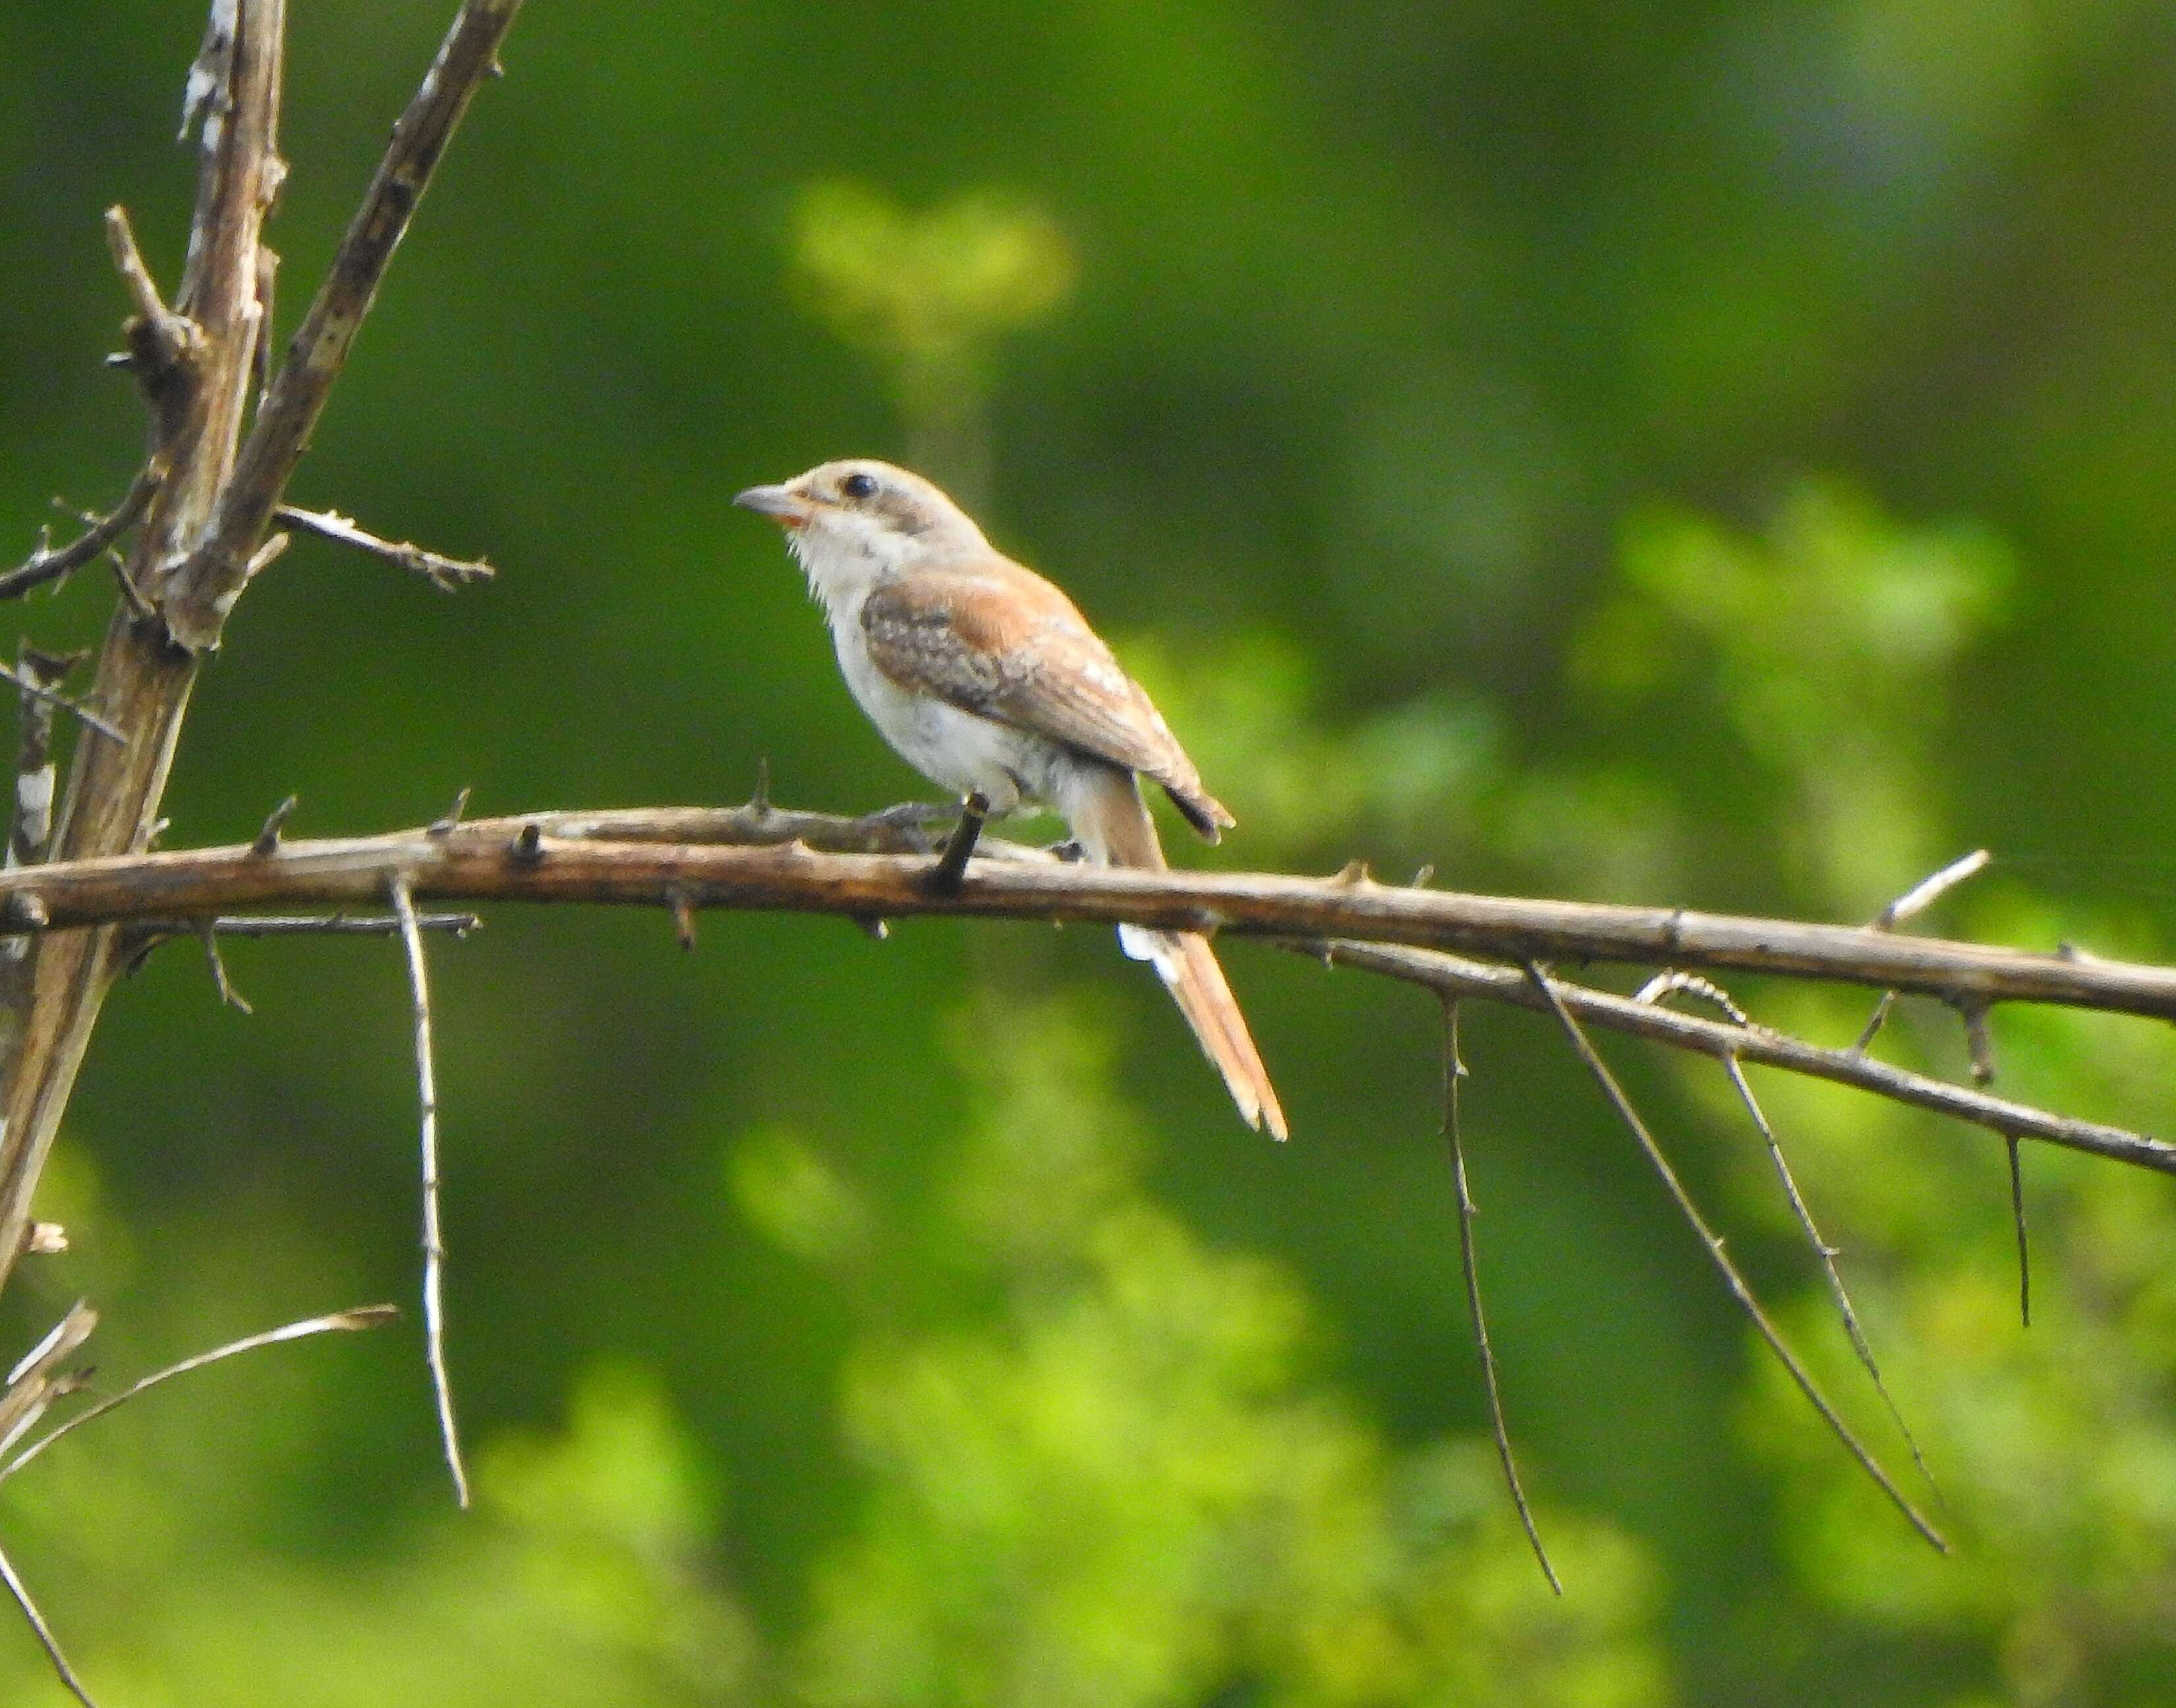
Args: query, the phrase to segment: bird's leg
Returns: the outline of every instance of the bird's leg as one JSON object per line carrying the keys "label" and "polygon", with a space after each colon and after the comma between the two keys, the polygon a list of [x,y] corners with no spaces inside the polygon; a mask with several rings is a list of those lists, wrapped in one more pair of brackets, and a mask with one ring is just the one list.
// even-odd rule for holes
{"label": "bird's leg", "polygon": [[963,802],[960,822],[949,840],[932,876],[937,888],[947,890],[958,889],[967,862],[979,838],[990,808],[989,799],[978,790],[969,792]]}

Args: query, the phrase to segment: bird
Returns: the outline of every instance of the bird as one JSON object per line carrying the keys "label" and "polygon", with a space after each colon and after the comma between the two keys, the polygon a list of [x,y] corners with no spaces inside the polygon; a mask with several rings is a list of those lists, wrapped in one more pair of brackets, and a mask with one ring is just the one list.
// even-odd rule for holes
{"label": "bird", "polygon": [[[848,690],[891,748],[923,775],[962,799],[966,815],[946,853],[955,880],[983,818],[1045,806],[1062,816],[1082,857],[1093,863],[1161,871],[1167,862],[1140,781],[1160,786],[1189,825],[1212,845],[1237,821],[1211,794],[1161,715],[1066,595],[1050,581],[993,547],[971,518],[931,481],[885,461],[852,458],[825,462],[785,482],[742,490],[732,503],[776,521],[829,624]],[[1120,926],[1123,952],[1154,966],[1248,1125],[1286,1139],[1287,1118],[1218,960],[1203,934]]]}

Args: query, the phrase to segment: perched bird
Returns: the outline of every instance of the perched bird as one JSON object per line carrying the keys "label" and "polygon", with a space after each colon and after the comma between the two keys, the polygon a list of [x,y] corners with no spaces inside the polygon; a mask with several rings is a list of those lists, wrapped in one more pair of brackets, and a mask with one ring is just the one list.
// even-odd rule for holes
{"label": "perched bird", "polygon": [[[930,481],[879,460],[829,461],[785,483],[743,490],[733,503],[777,520],[829,620],[848,688],[892,748],[927,777],[966,799],[970,838],[982,811],[1004,814],[1036,802],[1059,813],[1085,858],[1099,863],[1161,870],[1166,861],[1137,781],[1142,774],[1162,787],[1192,827],[1212,844],[1235,819],[1210,794],[1162,717],[1064,592],[991,547],[976,524]],[[1247,1121],[1282,1140],[1288,1130],[1278,1099],[1221,967],[1204,936],[1122,926],[1118,936],[1128,955],[1153,964]]]}

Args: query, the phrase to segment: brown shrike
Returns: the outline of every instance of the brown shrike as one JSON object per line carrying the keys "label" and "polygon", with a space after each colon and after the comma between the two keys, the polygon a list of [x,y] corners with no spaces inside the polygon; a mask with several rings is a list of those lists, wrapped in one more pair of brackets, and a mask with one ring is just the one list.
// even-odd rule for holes
{"label": "brown shrike", "polygon": [[[1137,780],[1143,774],[1161,786],[1191,825],[1211,844],[1235,819],[1211,795],[1161,715],[1064,592],[989,546],[976,525],[933,483],[885,462],[857,460],[825,463],[782,485],[750,487],[733,502],[777,520],[829,619],[840,667],[851,694],[892,748],[931,781],[967,798],[971,819],[1040,802],[1062,815],[1087,860],[1161,870],[1166,862]],[[1286,1118],[1233,995],[1205,937],[1122,925],[1118,936],[1128,955],[1153,963],[1248,1123],[1284,1139]]]}

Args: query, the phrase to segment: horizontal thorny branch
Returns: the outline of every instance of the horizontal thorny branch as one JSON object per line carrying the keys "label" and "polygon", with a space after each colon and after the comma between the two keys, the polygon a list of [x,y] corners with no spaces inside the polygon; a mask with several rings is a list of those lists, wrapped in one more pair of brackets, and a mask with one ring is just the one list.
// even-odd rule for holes
{"label": "horizontal thorny branch", "polygon": [[[910,813],[849,818],[758,806],[546,813],[438,824],[373,837],[280,840],[266,853],[252,844],[68,862],[0,873],[0,915],[31,930],[221,917],[230,931],[253,909],[379,905],[399,878],[418,903],[578,902],[661,906],[682,919],[696,910],[808,911],[868,921],[925,915],[1122,922],[1273,938],[1280,945],[1459,997],[1537,1009],[1545,1006],[1518,970],[1527,960],[1594,960],[1749,971],[1921,992],[1970,1012],[2002,1000],[2164,1017],[2176,1013],[2176,968],[1924,938],[1904,938],[1870,928],[1442,891],[1379,884],[1355,869],[1332,877],[1117,869],[1068,862],[987,838],[955,884],[936,882],[929,836]],[[2176,1145],[2113,1125],[2064,1116],[1741,1020],[1712,1020],[1581,985],[1563,987],[1580,1020],[1705,1054],[1825,1078],[1989,1129],[2176,1174]]]}

